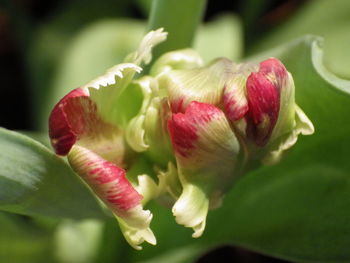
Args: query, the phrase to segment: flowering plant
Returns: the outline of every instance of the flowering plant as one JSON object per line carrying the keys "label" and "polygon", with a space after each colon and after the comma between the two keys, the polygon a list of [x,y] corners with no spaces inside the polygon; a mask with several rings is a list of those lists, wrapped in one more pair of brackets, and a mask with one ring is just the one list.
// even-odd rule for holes
{"label": "flowering plant", "polygon": [[[277,161],[282,153],[296,142],[298,134],[313,134],[313,124],[295,103],[293,78],[280,61],[274,58],[267,59],[258,65],[247,63],[237,64],[225,58],[215,60],[205,67],[199,55],[193,50],[183,50],[166,53],[155,62],[149,74],[133,81],[135,73],[141,73],[140,63],[150,63],[152,46],[165,40],[167,34],[161,29],[147,33],[137,51],[127,56],[125,62],[109,69],[106,74],[67,94],[54,108],[50,116],[49,129],[51,142],[57,154],[66,155],[71,166],[115,215],[126,239],[134,248],[139,249],[143,240],[155,245],[156,240],[150,228],[151,213],[142,206],[151,199],[159,198],[166,193],[173,199],[172,211],[178,223],[194,229],[193,237],[201,236],[205,227],[208,209],[220,206],[223,196],[230,188],[235,180],[249,169],[249,165],[259,162],[272,163]],[[158,174],[158,182],[154,181],[150,175],[142,174],[132,179],[125,176],[139,162],[138,158],[148,158],[154,162],[154,174]],[[138,90],[142,92],[138,114],[128,116],[125,108],[125,103],[136,104],[133,97]]]}
{"label": "flowering plant", "polygon": [[[322,38],[308,35],[247,58],[240,57],[240,42],[231,40],[232,32],[225,27],[239,21],[231,17],[222,18],[210,31],[211,24],[199,30],[198,41],[192,46],[192,39],[205,5],[203,1],[155,0],[149,22],[148,31],[139,42],[144,25],[120,22],[104,22],[79,35],[59,70],[62,74],[54,80],[52,98],[40,96],[40,105],[49,104],[45,124],[49,121],[49,149],[27,136],[0,129],[0,210],[0,221],[6,230],[7,217],[22,218],[13,214],[30,215],[31,224],[38,226],[46,239],[41,241],[58,262],[87,262],[117,260],[124,262],[164,262],[189,262],[213,247],[226,244],[234,244],[280,258],[309,262],[346,262],[350,257],[348,253],[348,203],[350,190],[347,155],[350,146],[347,137],[350,130],[344,118],[349,112],[349,81],[338,77],[345,72],[343,67],[334,67],[323,55]],[[256,52],[269,44],[267,40],[255,45]],[[190,13],[176,11],[182,3]],[[125,49],[114,46],[126,40]],[[237,51],[231,53],[225,51],[225,45]],[[112,41],[116,30],[118,41]],[[112,57],[113,52],[118,52],[118,58]],[[122,31],[126,24],[130,32]],[[72,75],[76,81],[69,80]]]}

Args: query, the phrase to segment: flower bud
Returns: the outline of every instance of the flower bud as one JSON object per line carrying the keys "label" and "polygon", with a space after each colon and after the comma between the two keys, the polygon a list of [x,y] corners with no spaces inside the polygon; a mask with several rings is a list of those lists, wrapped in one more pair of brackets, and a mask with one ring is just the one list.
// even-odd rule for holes
{"label": "flower bud", "polygon": [[[146,35],[137,50],[129,55],[122,64],[114,66],[103,75],[83,86],[70,92],[54,106],[49,121],[49,133],[52,145],[58,155],[67,155],[72,168],[111,211],[115,216],[126,239],[134,248],[141,249],[140,244],[145,241],[155,245],[156,240],[150,228],[151,212],[142,208],[149,200],[158,198],[167,204],[173,205],[172,211],[178,223],[193,229],[193,237],[200,237],[204,231],[208,209],[219,207],[225,194],[231,187],[236,179],[258,162],[271,163],[278,161],[282,153],[295,143],[299,134],[312,134],[314,130],[311,122],[295,102],[293,78],[282,63],[273,57],[258,64],[246,63],[237,64],[225,58],[218,58],[205,67],[200,57],[195,51],[188,49],[166,53],[156,61],[150,71],[150,75],[133,80],[141,70],[142,63],[150,63],[152,47],[165,40],[167,34],[160,29]],[[153,180],[151,176],[158,174],[158,180]]]}

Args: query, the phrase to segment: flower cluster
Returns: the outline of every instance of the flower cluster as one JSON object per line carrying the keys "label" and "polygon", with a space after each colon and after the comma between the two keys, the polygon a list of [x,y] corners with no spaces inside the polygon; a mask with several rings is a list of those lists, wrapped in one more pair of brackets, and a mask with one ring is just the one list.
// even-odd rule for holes
{"label": "flower cluster", "polygon": [[220,207],[224,195],[231,187],[237,178],[259,163],[274,163],[279,160],[281,154],[295,143],[299,134],[312,134],[314,130],[311,122],[295,103],[293,78],[280,61],[274,58],[270,58],[258,64],[246,63],[238,64],[224,58],[216,59],[208,65],[203,65],[202,59],[195,51],[188,49],[166,53],[154,62],[148,75],[140,75],[142,64],[150,63],[152,48],[166,39],[166,33],[161,29],[147,33],[137,51],[127,56],[124,63],[114,66],[104,75],[69,93],[59,101],[52,111],[49,121],[49,133],[52,145],[58,155],[66,155],[71,166],[75,171],[114,214],[126,239],[134,248],[139,249],[144,241],[155,245],[156,240],[150,226],[152,214],[143,207],[149,200],[156,199],[171,200],[172,211],[178,223],[193,229],[193,237],[200,237],[204,231],[208,209]]}

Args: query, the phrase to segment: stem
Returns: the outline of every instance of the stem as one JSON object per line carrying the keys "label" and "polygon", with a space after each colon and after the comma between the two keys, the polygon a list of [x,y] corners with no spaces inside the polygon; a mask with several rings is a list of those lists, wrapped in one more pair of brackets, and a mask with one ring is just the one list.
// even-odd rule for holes
{"label": "stem", "polygon": [[169,33],[167,41],[166,41],[155,48],[153,53],[154,60],[164,53],[173,50],[189,47],[191,46],[194,38],[194,35],[198,26],[201,21],[204,14],[206,4],[206,0],[153,0],[152,6],[147,29],[152,30],[162,27]]}

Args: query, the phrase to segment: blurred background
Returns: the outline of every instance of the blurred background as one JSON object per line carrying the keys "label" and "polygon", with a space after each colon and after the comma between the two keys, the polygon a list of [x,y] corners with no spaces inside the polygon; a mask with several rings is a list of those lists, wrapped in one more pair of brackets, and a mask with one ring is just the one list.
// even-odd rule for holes
{"label": "blurred background", "polygon": [[[125,35],[125,31],[131,31],[130,35],[137,39],[144,33],[143,28],[149,12],[151,1],[147,0],[132,1],[126,0],[108,0],[100,1],[66,0],[59,1],[47,0],[2,0],[6,1],[0,5],[0,77],[2,85],[1,102],[0,126],[18,130],[37,130],[40,126],[38,113],[43,107],[55,86],[61,65],[76,38],[85,29],[103,21],[132,19],[131,25],[118,25],[121,32]],[[238,15],[244,28],[242,32],[244,39],[244,54],[248,53],[251,46],[255,43],[267,32],[271,31],[280,24],[285,22],[306,4],[307,0],[235,1],[209,1],[204,21],[209,23],[224,14],[234,13]],[[123,46],[119,58],[128,51],[128,47]],[[106,36],[102,34],[95,37],[103,37],[116,42],[111,36]],[[103,47],[90,45],[94,49],[99,49]],[[121,40],[127,43],[133,40]],[[121,44],[116,43],[115,50]],[[83,61],[77,66],[85,65]],[[112,64],[119,63],[115,59]],[[109,24],[105,24],[106,31]]]}
{"label": "blurred background", "polygon": [[[13,130],[45,132],[47,117],[54,103],[68,91],[104,72],[105,69],[120,62],[124,56],[133,49],[144,33],[148,15],[150,11],[151,0],[106,0],[100,1],[78,0],[2,0],[0,4],[0,81],[1,85],[0,104],[0,126]],[[317,34],[325,37],[326,61],[329,68],[339,76],[350,79],[350,68],[346,66],[350,58],[350,53],[340,52],[350,46],[349,22],[350,16],[349,1],[303,0],[239,0],[234,1],[220,0],[209,0],[204,19],[204,25],[200,29],[194,45],[207,60],[219,56],[226,56],[236,61],[305,34]],[[53,259],[46,261],[48,256],[56,253],[53,249],[52,235],[58,235],[53,226],[59,224],[54,220],[36,219],[0,212],[0,262],[55,262]],[[198,259],[197,263],[212,262],[288,262],[275,259],[232,246],[225,246],[210,251]],[[59,235],[76,237],[75,228],[68,224]],[[56,262],[90,262],[88,256],[77,259],[68,256]],[[88,236],[86,240],[85,248],[76,248],[78,252],[90,254],[85,250],[94,245]],[[79,228],[89,228],[91,233],[98,232],[99,228],[87,223]],[[100,256],[95,262],[114,262]],[[216,48],[218,40],[221,48]],[[112,225],[112,231],[117,231]]]}

